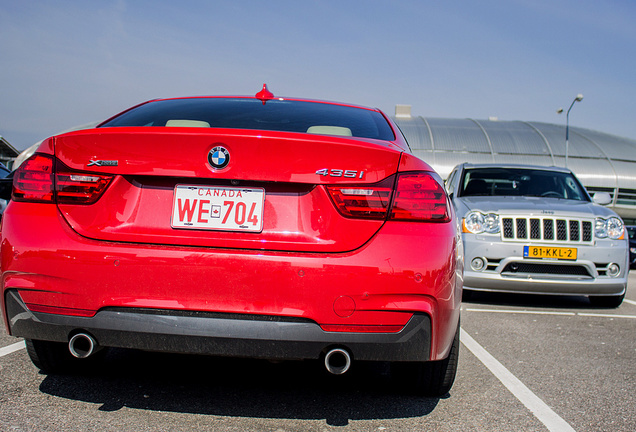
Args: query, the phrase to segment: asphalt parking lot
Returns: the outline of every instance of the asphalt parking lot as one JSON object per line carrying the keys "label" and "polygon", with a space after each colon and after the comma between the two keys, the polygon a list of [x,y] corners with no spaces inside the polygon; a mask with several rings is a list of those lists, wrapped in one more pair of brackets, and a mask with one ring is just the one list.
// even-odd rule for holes
{"label": "asphalt parking lot", "polygon": [[22,341],[0,332],[0,430],[5,431],[166,431],[189,430],[242,431],[474,431],[636,431],[636,272],[632,270],[626,299],[619,309],[593,309],[585,298],[569,297],[478,295],[462,306],[462,342],[458,375],[451,393],[442,399],[417,397],[405,394],[389,380],[386,364],[357,364],[343,377],[328,376],[317,362],[272,362],[172,355],[113,349],[102,369],[89,376],[43,375],[30,363]]}

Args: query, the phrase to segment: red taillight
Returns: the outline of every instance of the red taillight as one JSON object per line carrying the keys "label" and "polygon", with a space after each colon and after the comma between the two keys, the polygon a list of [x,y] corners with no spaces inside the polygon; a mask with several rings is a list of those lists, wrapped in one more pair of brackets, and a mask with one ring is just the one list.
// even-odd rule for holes
{"label": "red taillight", "polygon": [[[425,172],[413,172],[398,174],[397,183],[393,191],[395,177],[390,177],[379,183],[372,185],[342,186],[331,186],[327,188],[340,213],[345,217],[382,220],[387,218],[391,220],[430,222],[448,222],[450,218],[449,203],[444,189],[431,173]],[[389,206],[393,196],[393,206]]]}
{"label": "red taillight", "polygon": [[56,184],[57,202],[61,204],[91,204],[97,201],[110,183],[112,176],[108,176],[92,174],[64,173],[60,173],[56,175]]}
{"label": "red taillight", "polygon": [[382,220],[386,218],[392,195],[393,177],[374,185],[342,186],[332,186],[327,188],[340,213],[346,217]]}
{"label": "red taillight", "polygon": [[36,154],[24,162],[18,169],[14,175],[13,184],[12,199],[16,201],[23,201],[54,202],[54,196],[53,159],[49,156]]}
{"label": "red taillight", "polygon": [[410,173],[400,174],[398,177],[394,202],[391,212],[390,219],[395,220],[419,221],[432,222],[448,222],[450,219],[450,211],[447,196],[442,186],[431,174],[424,172]]}
{"label": "red taillight", "polygon": [[67,204],[91,204],[98,200],[112,179],[112,176],[103,175],[65,172],[53,173],[54,158],[48,155],[36,154],[23,163],[15,173],[13,183],[13,194],[12,199],[16,201],[45,202]]}

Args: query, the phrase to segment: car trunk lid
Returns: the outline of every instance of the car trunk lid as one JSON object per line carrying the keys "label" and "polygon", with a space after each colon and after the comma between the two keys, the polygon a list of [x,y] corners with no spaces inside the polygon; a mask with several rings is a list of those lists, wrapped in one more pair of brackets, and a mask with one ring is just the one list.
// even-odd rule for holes
{"label": "car trunk lid", "polygon": [[[283,132],[172,127],[117,127],[73,132],[55,138],[55,152],[58,162],[57,172],[67,171],[80,180],[92,174],[112,177],[103,194],[93,204],[58,203],[61,213],[72,229],[82,236],[97,240],[168,245],[332,253],[354,250],[369,240],[385,222],[378,220],[342,216],[335,207],[326,185],[372,185],[392,177],[397,172],[401,149],[392,143],[376,140]],[[231,223],[210,228],[215,209],[220,211],[219,217]],[[216,170],[212,165],[229,158],[227,166]]]}

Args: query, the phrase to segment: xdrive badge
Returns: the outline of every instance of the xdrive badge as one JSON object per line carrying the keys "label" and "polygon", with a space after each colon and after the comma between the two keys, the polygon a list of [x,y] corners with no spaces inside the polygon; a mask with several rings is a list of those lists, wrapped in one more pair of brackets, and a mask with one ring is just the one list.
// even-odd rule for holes
{"label": "xdrive badge", "polygon": [[118,166],[118,161],[116,160],[95,160],[91,159],[87,166],[114,166]]}

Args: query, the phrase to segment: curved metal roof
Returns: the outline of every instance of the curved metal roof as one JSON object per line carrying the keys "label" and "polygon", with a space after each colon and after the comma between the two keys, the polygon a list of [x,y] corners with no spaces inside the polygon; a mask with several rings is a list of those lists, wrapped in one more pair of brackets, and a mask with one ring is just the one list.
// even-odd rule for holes
{"label": "curved metal roof", "polygon": [[610,206],[624,218],[636,219],[636,140],[621,137],[579,127],[569,127],[569,142],[566,161],[565,125],[536,122],[412,117],[397,116],[393,118],[403,132],[414,154],[426,161],[443,177],[447,176],[455,165],[465,162],[478,163],[513,163],[568,167],[575,173],[590,192],[603,191],[610,192],[614,201]]}

